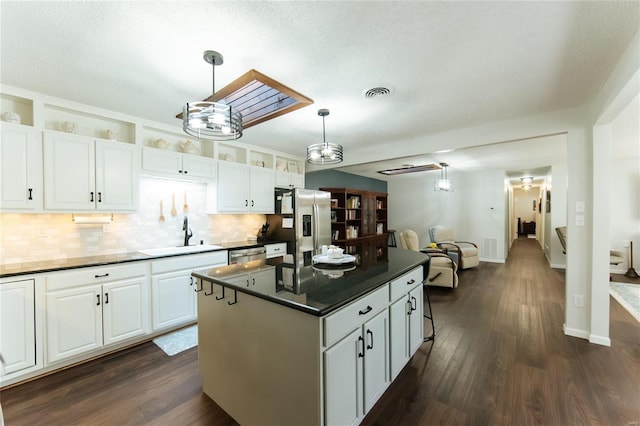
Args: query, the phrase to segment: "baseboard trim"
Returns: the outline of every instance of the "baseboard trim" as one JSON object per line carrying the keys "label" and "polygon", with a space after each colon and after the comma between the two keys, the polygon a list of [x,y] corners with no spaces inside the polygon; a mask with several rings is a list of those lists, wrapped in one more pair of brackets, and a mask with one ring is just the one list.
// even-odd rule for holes
{"label": "baseboard trim", "polygon": [[479,261],[483,262],[494,263],[504,263],[507,262],[503,259],[484,258],[479,258]]}
{"label": "baseboard trim", "polygon": [[586,330],[574,329],[576,328],[567,327],[566,324],[563,324],[563,328],[564,334],[569,336],[581,338],[589,341],[590,335]]}
{"label": "baseboard trim", "polygon": [[566,270],[566,265],[564,264],[550,264],[550,267],[556,269],[562,269]]}
{"label": "baseboard trim", "polygon": [[589,337],[589,342],[592,343],[596,344],[610,347],[611,345],[611,341],[609,337],[600,336],[591,334]]}

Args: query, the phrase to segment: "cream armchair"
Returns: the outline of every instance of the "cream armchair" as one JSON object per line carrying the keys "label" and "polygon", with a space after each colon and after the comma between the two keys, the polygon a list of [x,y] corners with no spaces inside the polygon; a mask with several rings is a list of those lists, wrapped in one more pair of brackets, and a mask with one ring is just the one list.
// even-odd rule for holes
{"label": "cream armchair", "polygon": [[479,257],[478,248],[475,243],[463,241],[456,241],[455,239],[453,230],[447,227],[437,225],[429,229],[429,234],[432,242],[436,243],[439,248],[445,250],[450,257],[456,262],[457,262],[461,269],[466,269],[478,266],[479,264]]}
{"label": "cream armchair", "polygon": [[430,263],[429,272],[425,284],[432,286],[437,286],[453,288],[458,288],[457,264],[448,256],[438,249],[423,248],[419,249],[419,240],[417,234],[412,230],[405,230],[400,233],[400,242],[403,249],[418,251],[428,254],[430,258]]}

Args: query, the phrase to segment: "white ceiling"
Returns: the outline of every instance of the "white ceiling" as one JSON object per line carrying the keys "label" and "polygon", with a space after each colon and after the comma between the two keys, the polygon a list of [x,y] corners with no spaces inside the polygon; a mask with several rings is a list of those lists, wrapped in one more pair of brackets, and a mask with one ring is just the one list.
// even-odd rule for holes
{"label": "white ceiling", "polygon": [[[382,144],[401,143],[431,134],[579,106],[594,98],[640,25],[640,1],[621,2],[330,2],[326,1],[294,2],[124,2],[48,2],[1,1],[1,83],[178,126],[182,123],[175,117],[186,101],[202,100],[211,94],[211,67],[201,59],[203,50],[216,50],[224,55],[225,63],[216,68],[216,85],[218,89],[253,68],[315,100],[315,104],[246,130],[242,142],[303,156],[307,145],[322,141],[322,123],[316,112],[320,107],[332,110],[326,121],[327,140],[345,146],[345,165],[358,164],[358,158],[349,158],[349,152]],[[546,160],[523,164],[522,158],[554,153],[520,144],[453,153],[443,161],[460,166],[500,162],[506,170],[517,172],[544,164]],[[392,88],[393,94],[387,98],[364,99],[364,90],[382,85]],[[391,151],[380,149],[378,160],[395,157]]]}

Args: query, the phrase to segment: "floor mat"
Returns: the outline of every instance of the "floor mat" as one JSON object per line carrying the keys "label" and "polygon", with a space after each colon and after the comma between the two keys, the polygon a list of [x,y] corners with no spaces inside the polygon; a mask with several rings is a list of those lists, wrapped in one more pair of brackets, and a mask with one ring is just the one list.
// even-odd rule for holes
{"label": "floor mat", "polygon": [[610,294],[640,323],[640,285],[614,282],[610,282]]}
{"label": "floor mat", "polygon": [[188,349],[197,346],[198,342],[198,332],[197,325],[193,325],[158,337],[153,339],[153,343],[163,350],[167,355],[172,356]]}

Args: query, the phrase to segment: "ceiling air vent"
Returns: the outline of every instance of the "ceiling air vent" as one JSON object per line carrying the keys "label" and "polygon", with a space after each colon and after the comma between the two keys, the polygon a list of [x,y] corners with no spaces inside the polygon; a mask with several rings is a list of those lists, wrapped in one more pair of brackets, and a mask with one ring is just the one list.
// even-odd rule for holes
{"label": "ceiling air vent", "polygon": [[427,171],[438,170],[442,168],[440,165],[431,163],[433,164],[415,165],[404,165],[399,168],[388,169],[379,171],[377,172],[386,175],[394,175],[411,173]]}
{"label": "ceiling air vent", "polygon": [[389,88],[385,87],[376,87],[366,90],[364,96],[369,99],[389,96],[392,92],[393,91]]}

